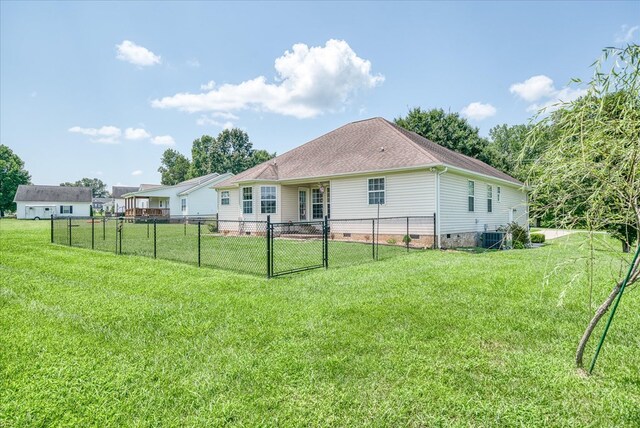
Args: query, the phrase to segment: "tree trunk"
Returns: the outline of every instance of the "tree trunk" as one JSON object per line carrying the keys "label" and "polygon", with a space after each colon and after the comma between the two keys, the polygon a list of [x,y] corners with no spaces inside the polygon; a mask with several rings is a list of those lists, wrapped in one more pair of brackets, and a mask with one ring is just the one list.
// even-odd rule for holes
{"label": "tree trunk", "polygon": [[593,331],[602,317],[606,314],[617,295],[621,287],[622,283],[620,281],[614,288],[610,294],[597,310],[586,329],[579,343],[576,354],[576,364],[578,368],[583,368],[583,356],[585,348]]}

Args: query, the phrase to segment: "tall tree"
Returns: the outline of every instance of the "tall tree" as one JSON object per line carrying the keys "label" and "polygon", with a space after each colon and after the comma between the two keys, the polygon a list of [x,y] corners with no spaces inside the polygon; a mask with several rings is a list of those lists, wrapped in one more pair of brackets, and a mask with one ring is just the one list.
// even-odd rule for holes
{"label": "tall tree", "polygon": [[186,157],[175,150],[171,149],[167,149],[163,154],[161,160],[161,165],[158,170],[161,174],[161,184],[166,185],[174,185],[187,179],[189,174],[190,166],[190,162]]}
{"label": "tall tree", "polygon": [[[631,45],[624,49],[608,48],[595,64],[595,72],[585,96],[570,103],[563,103],[558,111],[538,122],[528,137],[522,157],[526,157],[529,151],[537,152],[541,143],[544,149],[531,170],[532,199],[541,211],[550,213],[565,227],[583,223],[588,230],[621,230],[629,232],[617,235],[629,247],[638,244],[640,225],[640,46]],[[595,327],[622,290],[623,279],[619,279],[606,299],[596,311],[580,340],[576,353],[576,364],[582,368],[584,350]],[[629,267],[629,286],[640,279],[640,258]],[[545,135],[550,125],[555,128],[553,144],[547,144]],[[553,201],[541,206],[539,201]],[[602,68],[606,65],[612,67],[607,71]]]}
{"label": "tall tree", "polygon": [[465,119],[460,117],[458,113],[447,113],[442,109],[423,110],[419,107],[411,109],[405,117],[399,117],[394,120],[396,124],[408,130],[416,133],[432,141],[457,152],[485,161],[489,160],[486,154],[486,148],[488,141],[484,138],[480,137],[478,128],[471,126]]}
{"label": "tall tree", "polygon": [[109,193],[106,188],[106,184],[97,178],[86,178],[86,177],[74,182],[68,182],[60,183],[60,186],[88,187],[92,188],[92,197],[108,197]]}
{"label": "tall tree", "polygon": [[236,174],[276,156],[264,150],[255,150],[246,132],[236,128],[224,130],[216,137],[205,135],[193,141],[192,150],[192,162],[188,173],[191,178],[200,176],[215,172],[221,173],[230,172]]}
{"label": "tall tree", "polygon": [[24,168],[24,163],[7,145],[0,145],[0,217],[4,216],[5,211],[15,211],[16,205],[13,201],[17,189],[20,184],[30,184],[30,174]]}
{"label": "tall tree", "polygon": [[494,126],[489,132],[490,142],[486,147],[485,152],[490,164],[496,168],[522,181],[526,179],[528,174],[527,167],[531,163],[520,162],[516,162],[523,148],[526,136],[531,129],[533,125],[518,125],[510,126],[506,124]]}

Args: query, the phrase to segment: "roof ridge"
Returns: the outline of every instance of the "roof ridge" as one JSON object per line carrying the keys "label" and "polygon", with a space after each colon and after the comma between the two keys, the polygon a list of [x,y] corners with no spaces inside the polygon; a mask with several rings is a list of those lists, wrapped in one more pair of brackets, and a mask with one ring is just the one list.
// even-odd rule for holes
{"label": "roof ridge", "polygon": [[443,163],[443,161],[435,154],[429,151],[424,147],[414,141],[403,133],[399,128],[406,131],[406,132],[410,132],[415,134],[420,137],[434,144],[438,144],[414,132],[405,129],[383,118],[380,118],[385,124],[397,133],[404,139],[410,142],[414,146],[418,148],[421,151],[433,158],[437,161]]}

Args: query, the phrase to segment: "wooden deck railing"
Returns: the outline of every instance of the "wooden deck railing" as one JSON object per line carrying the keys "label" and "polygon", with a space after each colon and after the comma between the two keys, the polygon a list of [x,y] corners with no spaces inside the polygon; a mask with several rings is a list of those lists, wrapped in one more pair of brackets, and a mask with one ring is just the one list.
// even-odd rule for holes
{"label": "wooden deck railing", "polygon": [[133,209],[125,209],[125,216],[130,217],[170,217],[170,210],[167,208],[135,208]]}

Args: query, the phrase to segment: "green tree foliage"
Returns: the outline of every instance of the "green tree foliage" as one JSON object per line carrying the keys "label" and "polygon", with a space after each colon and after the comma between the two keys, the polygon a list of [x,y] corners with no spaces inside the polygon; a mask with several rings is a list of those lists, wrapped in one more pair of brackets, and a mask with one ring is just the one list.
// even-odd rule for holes
{"label": "green tree foliage", "polygon": [[230,172],[236,174],[274,157],[275,153],[271,154],[264,150],[255,150],[247,133],[237,128],[224,130],[216,137],[205,135],[193,141],[192,150],[192,160],[189,172],[189,177],[196,177],[215,172],[221,173]]}
{"label": "green tree foliage", "polygon": [[460,117],[458,113],[447,113],[442,109],[423,110],[419,107],[411,109],[405,117],[399,117],[394,120],[396,124],[408,130],[416,133],[436,143],[455,151],[481,160],[486,162],[491,160],[487,157],[486,149],[488,142],[485,138],[480,137],[478,128],[471,126],[466,119]]}
{"label": "green tree foliage", "polygon": [[[528,174],[528,167],[531,162],[516,162],[524,146],[525,137],[530,131],[533,125],[518,125],[510,126],[506,124],[494,126],[489,132],[490,141],[485,150],[487,158],[492,166],[522,181],[526,181]],[[538,157],[533,154],[528,154],[528,161]]]}
{"label": "green tree foliage", "polygon": [[60,183],[60,186],[85,187],[90,187],[92,190],[92,197],[108,197],[109,193],[106,188],[106,184],[97,178],[86,178],[86,177],[74,182],[68,182]]}
{"label": "green tree foliage", "polygon": [[167,149],[163,154],[161,160],[161,165],[158,170],[161,174],[161,184],[166,185],[174,185],[187,179],[189,174],[190,166],[190,162],[186,157],[175,150],[171,149]]}
{"label": "green tree foliage", "polygon": [[[570,103],[561,104],[557,112],[540,120],[528,136],[521,158],[526,158],[529,151],[541,153],[531,169],[532,198],[537,209],[554,217],[558,223],[566,227],[583,224],[590,230],[610,230],[629,247],[637,245],[640,220],[640,46],[631,45],[623,49],[610,48],[605,50],[602,58],[595,63],[595,71],[585,96]],[[612,303],[622,285],[620,280],[607,299],[599,308],[580,341],[576,355],[576,363],[581,368],[583,352],[593,329]],[[640,262],[631,267],[631,284],[640,278]],[[554,127],[553,144],[547,144],[548,127]]]}
{"label": "green tree foliage", "polygon": [[17,189],[20,184],[30,184],[30,174],[24,168],[24,163],[10,148],[5,145],[0,145],[0,216],[4,216],[4,211],[15,211],[16,205],[13,201]]}

